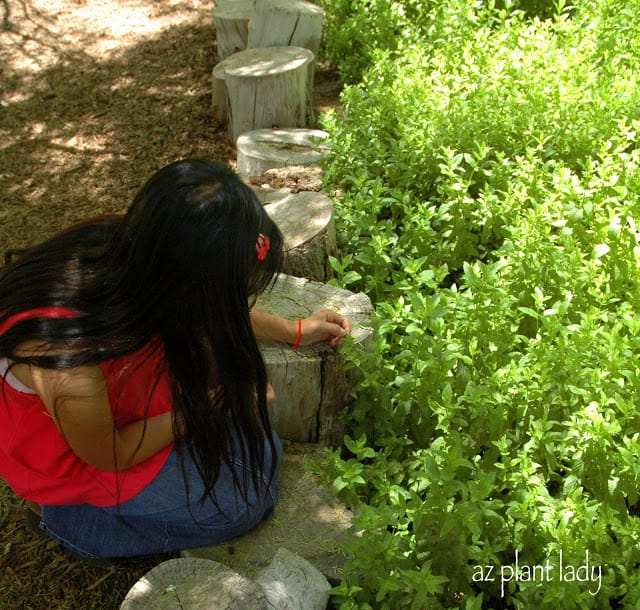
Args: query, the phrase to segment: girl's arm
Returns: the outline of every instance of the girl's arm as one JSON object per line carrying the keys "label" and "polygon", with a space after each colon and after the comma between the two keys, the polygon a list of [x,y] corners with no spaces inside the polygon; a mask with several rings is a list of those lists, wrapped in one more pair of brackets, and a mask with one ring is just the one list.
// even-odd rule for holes
{"label": "girl's arm", "polygon": [[116,428],[108,398],[106,383],[99,367],[81,367],[65,370],[54,370],[29,367],[27,384],[36,391],[73,451],[86,462],[99,469],[109,471],[124,470],[147,459],[173,442],[172,412],[168,412]]}
{"label": "girl's arm", "polygon": [[[340,344],[351,329],[349,321],[345,316],[329,310],[321,310],[302,320],[300,328],[301,332],[300,345],[304,345],[319,341],[329,340],[333,346]],[[298,333],[298,321],[285,319],[259,310],[253,309],[250,314],[252,325],[256,338],[277,341],[292,344],[296,341]]]}

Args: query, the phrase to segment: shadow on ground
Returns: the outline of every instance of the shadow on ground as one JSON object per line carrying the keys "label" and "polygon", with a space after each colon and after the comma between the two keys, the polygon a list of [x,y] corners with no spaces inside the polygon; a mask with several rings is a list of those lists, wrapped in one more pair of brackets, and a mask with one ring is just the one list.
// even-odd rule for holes
{"label": "shadow on ground", "polygon": [[[52,15],[40,10],[28,1],[0,0],[0,252],[37,243],[72,223],[91,216],[124,211],[138,187],[155,169],[177,158],[195,156],[227,161],[235,156],[226,139],[226,132],[210,118],[210,73],[216,61],[215,33],[207,11],[194,12],[188,23],[168,27],[159,34],[99,60],[84,50],[93,32],[79,32],[79,43],[74,45]],[[135,581],[162,558],[133,559],[105,569],[87,566],[73,559],[53,542],[38,537],[24,526],[21,502],[0,479],[0,608],[114,610]],[[173,11],[193,10],[185,3],[154,2],[152,10]]]}
{"label": "shadow on ground", "polygon": [[[155,38],[135,45],[113,59],[99,61],[81,50],[61,51],[59,60],[32,79],[4,70],[0,71],[0,90],[4,94],[0,112],[0,249],[18,248],[40,241],[73,222],[97,214],[122,212],[142,182],[159,167],[180,157],[203,157],[224,160],[234,156],[223,131],[210,118],[210,74],[216,59],[213,25],[205,24],[172,27]],[[52,45],[51,36],[44,28],[40,45]]]}
{"label": "shadow on ground", "polygon": [[[27,247],[43,240],[71,224],[91,216],[124,212],[141,183],[160,167],[179,158],[201,157],[234,163],[236,150],[228,143],[225,127],[213,122],[210,111],[211,72],[217,60],[215,34],[208,0],[101,0],[65,2],[54,0],[0,0],[0,257],[7,250]],[[28,609],[115,610],[135,581],[163,558],[132,560],[104,569],[86,566],[72,559],[53,542],[36,536],[24,526],[21,502],[0,479],[0,607]],[[118,46],[117,34],[103,34],[100,10],[113,6],[116,11],[136,11],[170,23],[157,34],[127,46]],[[316,67],[316,111],[336,105],[340,86],[331,68]],[[75,16],[76,9],[94,23],[84,29]],[[89,50],[103,43],[116,45],[101,55]]]}

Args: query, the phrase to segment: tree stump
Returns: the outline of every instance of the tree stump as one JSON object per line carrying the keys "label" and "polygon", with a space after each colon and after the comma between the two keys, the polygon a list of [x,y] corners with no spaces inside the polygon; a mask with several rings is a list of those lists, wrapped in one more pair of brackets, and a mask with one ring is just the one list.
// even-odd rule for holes
{"label": "tree stump", "polygon": [[285,239],[285,259],[282,271],[287,274],[323,282],[327,281],[333,274],[327,258],[336,255],[336,242],[333,204],[328,196],[318,192],[301,192],[284,194],[275,193],[267,197],[275,197],[275,200],[266,199],[265,210],[280,229]]}
{"label": "tree stump", "polygon": [[330,149],[325,143],[329,134],[323,130],[300,128],[283,128],[279,129],[260,129],[241,134],[236,140],[238,173],[249,178],[264,174],[267,170],[280,167],[312,165],[320,162]]}
{"label": "tree stump", "polygon": [[202,610],[217,610],[221,608],[232,610],[245,610],[249,608],[257,610],[267,610],[271,608],[261,586],[221,564],[207,559],[193,557],[172,559],[159,564],[144,575],[131,589],[120,606],[120,610],[182,610],[186,608]]}
{"label": "tree stump", "polygon": [[228,99],[225,78],[224,63],[219,63],[213,68],[212,75],[212,115],[214,120],[221,125],[226,125],[228,118]]}
{"label": "tree stump", "polygon": [[190,557],[172,559],[159,564],[144,575],[132,588],[121,605],[119,610],[288,610],[295,608],[310,610],[325,610],[328,602],[330,584],[320,571],[303,558],[281,547],[275,554],[270,564],[261,571],[254,582],[219,563],[206,558]]}
{"label": "tree stump", "polygon": [[310,2],[302,0],[256,0],[249,24],[247,44],[247,48],[253,48],[277,46],[296,46],[306,48],[317,54],[319,49],[322,32],[324,13],[322,8]]}
{"label": "tree stump", "polygon": [[287,610],[297,608],[308,610],[326,610],[331,586],[325,576],[306,560],[284,548],[279,548],[270,565],[261,571],[256,580],[264,591],[269,603],[275,609]]}
{"label": "tree stump", "polygon": [[[327,343],[318,343],[292,350],[290,345],[262,342],[261,347],[270,380],[276,394],[276,401],[270,412],[274,428],[283,439],[302,442],[316,442],[329,445],[341,444],[344,433],[338,421],[338,413],[352,401],[352,385],[355,381],[354,375],[346,372],[339,348],[333,348]],[[273,288],[258,299],[257,309],[290,319],[303,318],[320,309],[332,309],[348,317],[352,324],[351,341],[364,349],[372,333],[370,318],[372,307],[370,299],[362,293],[355,293],[325,284],[287,275],[280,275]]]}
{"label": "tree stump", "polygon": [[262,128],[283,127],[306,127],[313,121],[312,98],[312,80],[311,75],[315,58],[311,51],[298,47],[268,47],[270,48],[248,49],[234,54],[221,62],[226,86],[230,112],[229,123],[229,139],[234,143],[240,134]]}
{"label": "tree stump", "polygon": [[252,12],[253,0],[240,0],[233,2],[226,2],[222,5],[218,4],[213,13],[214,22],[216,30],[216,40],[218,55],[219,59],[224,59],[232,54],[247,49],[249,23]]}
{"label": "tree stump", "polygon": [[284,167],[268,169],[264,174],[247,178],[248,183],[251,184],[263,201],[266,201],[272,192],[277,191],[290,192],[311,191],[319,192],[323,190],[322,177],[322,168],[318,166],[301,166],[296,165]]}

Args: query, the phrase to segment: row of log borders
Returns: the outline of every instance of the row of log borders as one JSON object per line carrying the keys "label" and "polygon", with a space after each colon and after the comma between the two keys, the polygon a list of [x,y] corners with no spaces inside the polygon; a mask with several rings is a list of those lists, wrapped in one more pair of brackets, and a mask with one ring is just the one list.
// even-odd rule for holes
{"label": "row of log borders", "polygon": [[[350,317],[353,331],[350,341],[365,347],[372,333],[369,324],[373,305],[366,295],[341,289],[327,283],[332,275],[328,257],[337,256],[333,201],[321,190],[263,189],[269,172],[285,171],[292,167],[303,173],[315,173],[313,169],[329,151],[326,142],[328,134],[311,126],[313,70],[322,27],[323,9],[303,0],[226,0],[213,12],[220,39],[221,60],[212,73],[212,96],[214,119],[226,125],[231,141],[236,145],[238,172],[256,190],[268,213],[284,233],[286,254],[285,268],[272,290],[260,298],[258,307],[291,319],[306,317],[319,308],[334,309]],[[341,354],[327,345],[317,344],[294,351],[287,345],[261,344],[270,380],[279,399],[271,415],[276,431],[286,440],[334,445],[342,443],[343,432],[337,414],[352,401],[353,377],[346,372]],[[308,48],[293,45],[282,46],[284,40],[302,42],[304,37]],[[275,45],[251,48],[256,42]],[[247,42],[239,41],[247,31]],[[232,13],[243,18],[232,19]]]}
{"label": "row of log borders", "polygon": [[230,141],[234,143],[239,135],[255,129],[277,127],[309,127],[314,121],[312,99],[316,55],[320,44],[324,15],[323,8],[305,0],[223,0],[213,9],[219,61],[213,72],[213,115],[220,123],[227,122]]}

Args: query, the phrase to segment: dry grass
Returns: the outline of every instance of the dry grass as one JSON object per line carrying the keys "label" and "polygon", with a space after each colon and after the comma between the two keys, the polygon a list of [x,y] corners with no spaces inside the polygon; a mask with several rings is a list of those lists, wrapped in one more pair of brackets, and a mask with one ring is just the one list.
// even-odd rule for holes
{"label": "dry grass", "polygon": [[73,222],[100,213],[118,213],[126,208],[135,190],[155,169],[176,158],[194,156],[222,159],[233,157],[225,135],[210,119],[210,71],[216,60],[215,36],[209,3],[193,1],[176,3],[148,0],[94,1],[87,3],[45,1],[35,2],[7,0],[12,10],[8,18],[10,29],[2,31],[0,87],[0,249],[18,248],[43,239]]}
{"label": "dry grass", "polygon": [[[212,121],[210,114],[210,73],[217,60],[211,0],[0,0],[0,253],[37,243],[72,223],[91,216],[123,212],[141,183],[162,165],[182,157],[204,157],[234,163],[235,151],[228,143],[225,129]],[[22,502],[0,481],[0,610],[27,609],[116,609],[137,578],[164,558],[125,561],[106,569],[84,566],[48,540],[38,538],[23,526]],[[316,110],[335,104],[340,88],[330,68],[318,66],[316,86]]]}
{"label": "dry grass", "polygon": [[3,484],[0,490],[0,539],[2,543],[0,561],[0,609],[5,610],[90,610],[116,610],[133,584],[148,570],[168,557],[148,557],[140,559],[122,561],[105,568],[88,566],[69,555],[52,540],[42,538],[28,530],[24,525],[22,503]]}

